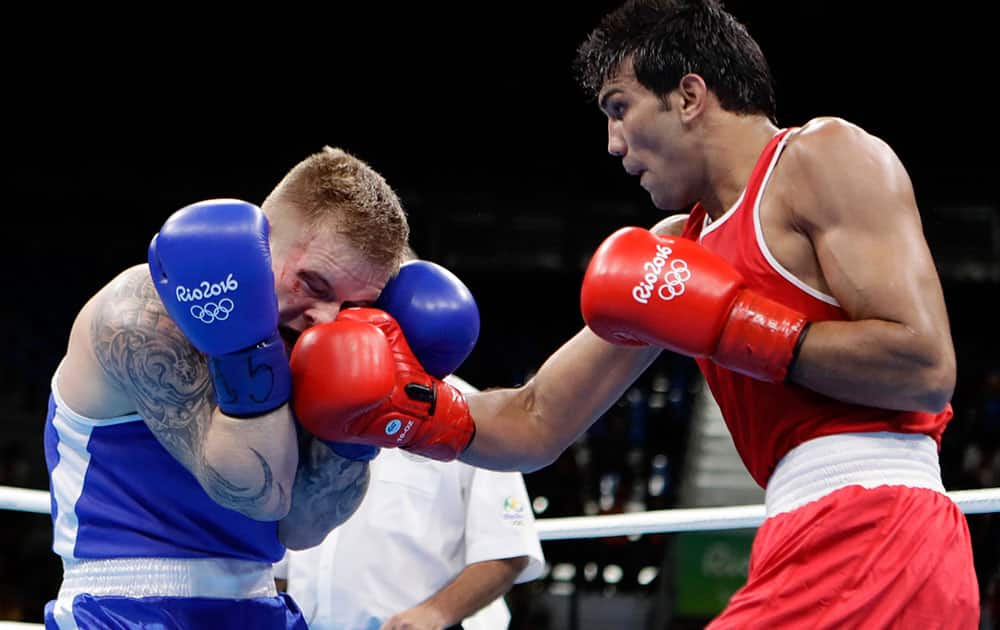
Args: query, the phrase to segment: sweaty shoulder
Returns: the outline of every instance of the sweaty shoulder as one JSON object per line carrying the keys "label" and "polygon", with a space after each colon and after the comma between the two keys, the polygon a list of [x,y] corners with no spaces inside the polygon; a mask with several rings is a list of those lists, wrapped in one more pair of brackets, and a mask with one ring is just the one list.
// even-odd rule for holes
{"label": "sweaty shoulder", "polygon": [[897,157],[885,142],[856,125],[837,117],[819,117],[811,120],[789,136],[784,152],[779,163],[780,185],[783,195],[800,218],[808,221],[812,211],[835,212],[837,204],[830,201],[847,197],[846,192],[863,195],[867,189],[902,190],[909,189],[909,180]]}
{"label": "sweaty shoulder", "polygon": [[860,156],[858,152],[876,154],[886,148],[883,142],[860,127],[843,119],[832,117],[813,118],[789,136],[782,159],[782,166],[799,168],[801,176],[812,177],[822,177],[823,173],[831,171],[831,166],[850,166],[845,161],[855,162]]}

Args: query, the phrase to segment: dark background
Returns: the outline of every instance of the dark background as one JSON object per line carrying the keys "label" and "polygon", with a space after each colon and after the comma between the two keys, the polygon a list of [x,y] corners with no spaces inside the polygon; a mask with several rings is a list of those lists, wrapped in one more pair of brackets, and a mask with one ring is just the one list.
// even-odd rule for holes
{"label": "dark background", "polygon": [[[592,100],[576,88],[569,67],[576,47],[611,3],[512,3],[463,9],[407,8],[378,4],[331,14],[288,8],[230,15],[179,13],[145,16],[65,15],[57,22],[27,17],[6,26],[17,42],[5,41],[5,130],[7,218],[2,254],[11,273],[8,310],[24,314],[27,299],[31,330],[17,330],[16,343],[60,345],[74,310],[117,269],[143,260],[148,240],[170,212],[194,200],[227,195],[260,202],[289,167],[325,144],[340,146],[368,161],[400,191],[411,217],[415,246],[421,255],[461,271],[484,305],[486,341],[492,334],[509,341],[544,327],[561,340],[581,323],[575,304],[576,282],[553,283],[542,272],[580,273],[589,253],[611,229],[627,223],[650,224],[662,215],[607,153],[605,122]],[[972,5],[912,7],[910,2],[731,2],[729,6],[755,34],[774,68],[781,125],[798,125],[817,115],[843,116],[890,142],[909,169],[936,255],[987,257],[991,232],[974,219],[996,208],[997,124],[993,96],[996,56],[988,19]],[[489,353],[478,352],[469,366],[495,382]],[[57,357],[38,356],[49,367]]]}
{"label": "dark background", "polygon": [[[538,2],[401,7],[389,2],[328,11],[296,6],[199,10],[158,7],[143,14],[73,9],[10,16],[2,28],[4,189],[6,202],[0,248],[5,275],[0,346],[4,347],[0,392],[7,416],[0,438],[5,484],[46,488],[40,433],[51,372],[60,358],[73,315],[89,296],[121,268],[143,261],[149,239],[170,211],[208,197],[238,197],[259,203],[290,166],[325,144],[342,147],[372,164],[398,190],[410,215],[414,246],[423,257],[448,265],[467,282],[479,301],[483,319],[482,340],[460,373],[478,386],[516,385],[582,323],[577,304],[579,281],[589,253],[614,228],[627,224],[650,225],[663,216],[606,151],[605,120],[591,99],[576,88],[569,68],[576,47],[613,2]],[[998,349],[997,317],[987,302],[999,296],[997,194],[996,37],[980,3],[760,2],[728,2],[761,44],[776,76],[779,124],[790,127],[819,115],[842,116],[890,142],[910,171],[933,252],[941,270],[960,364],[952,448],[942,456],[956,470],[949,488],[960,487],[965,445],[995,435],[982,426]],[[44,570],[34,585],[20,575],[34,558],[11,552],[4,559],[0,592],[29,603],[55,594]],[[14,548],[45,547],[48,523],[44,517],[1,513]]]}

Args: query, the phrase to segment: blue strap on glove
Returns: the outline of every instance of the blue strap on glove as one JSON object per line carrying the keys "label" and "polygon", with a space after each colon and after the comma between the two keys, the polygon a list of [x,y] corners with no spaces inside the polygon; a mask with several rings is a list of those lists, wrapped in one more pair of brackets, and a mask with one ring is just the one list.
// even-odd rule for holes
{"label": "blue strap on glove", "polygon": [[190,204],[171,215],[151,241],[148,252],[148,263],[153,282],[169,315],[195,348],[207,355],[219,407],[227,415],[242,417],[261,415],[284,405],[291,393],[291,375],[283,343],[277,333],[278,313],[269,245],[269,225],[261,210],[255,205],[235,199],[217,199]]}
{"label": "blue strap on glove", "polygon": [[338,455],[345,458],[356,461],[369,461],[375,458],[380,451],[379,447],[363,444],[339,442],[320,440]]}
{"label": "blue strap on glove", "polygon": [[291,390],[291,378],[284,343],[276,333],[268,339],[253,347],[233,353],[209,356],[209,366],[216,392],[217,404],[227,415],[238,417],[259,415],[280,406],[289,399]]}

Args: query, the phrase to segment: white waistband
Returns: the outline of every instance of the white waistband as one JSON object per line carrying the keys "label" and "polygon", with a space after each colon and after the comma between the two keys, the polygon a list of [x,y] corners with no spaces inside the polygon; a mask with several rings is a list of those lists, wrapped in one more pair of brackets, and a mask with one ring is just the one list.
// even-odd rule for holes
{"label": "white waistband", "polygon": [[790,511],[844,487],[855,485],[870,488],[887,485],[899,485],[945,492],[941,478],[937,446],[934,440],[927,435],[878,432],[839,434],[812,439],[792,449],[781,459],[767,485],[765,499],[767,517]]}
{"label": "white waistband", "polygon": [[243,599],[277,596],[271,563],[232,559],[210,558],[122,558],[95,560],[64,559],[64,575],[57,599],[69,604],[76,595],[84,593],[101,596],[120,596],[134,598],[161,596]]}

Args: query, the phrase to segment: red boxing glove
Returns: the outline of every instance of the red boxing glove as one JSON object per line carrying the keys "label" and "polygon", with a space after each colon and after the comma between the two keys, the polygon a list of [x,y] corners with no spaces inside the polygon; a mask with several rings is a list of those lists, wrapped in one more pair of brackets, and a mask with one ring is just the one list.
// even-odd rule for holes
{"label": "red boxing glove", "polygon": [[760,380],[780,383],[785,379],[808,323],[802,314],[746,288],[743,277],[722,258],[689,239],[657,236],[645,229],[630,227],[619,230],[604,241],[592,258],[584,278],[581,296],[582,314],[588,326],[603,339],[619,345],[652,345],[693,357],[708,357],[721,366]]}
{"label": "red boxing glove", "polygon": [[291,354],[293,408],[301,424],[311,433],[322,440],[401,448],[440,461],[452,461],[469,445],[474,433],[474,425],[465,399],[456,388],[428,375],[414,356],[396,321],[385,312],[370,308],[353,308],[342,311],[335,321],[310,327],[300,336]]}

